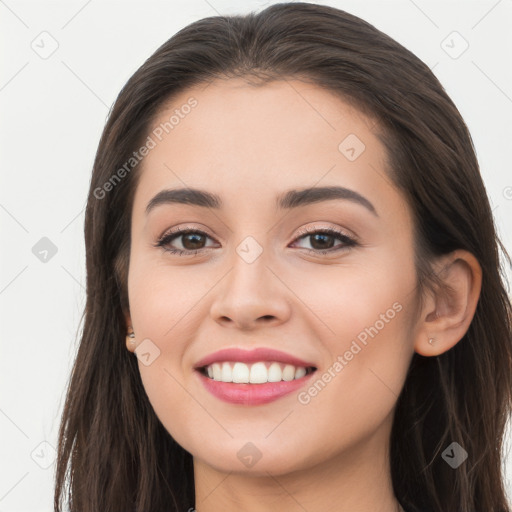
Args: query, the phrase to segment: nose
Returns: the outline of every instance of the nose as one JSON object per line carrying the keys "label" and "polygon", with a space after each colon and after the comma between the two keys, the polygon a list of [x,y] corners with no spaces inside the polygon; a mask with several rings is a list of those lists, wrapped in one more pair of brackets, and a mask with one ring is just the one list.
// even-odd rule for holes
{"label": "nose", "polygon": [[211,307],[211,317],[222,326],[248,331],[261,327],[277,326],[288,320],[290,316],[290,309],[289,290],[266,264],[265,260],[261,255],[255,262],[249,263],[235,255],[233,267],[218,286],[216,295]]}

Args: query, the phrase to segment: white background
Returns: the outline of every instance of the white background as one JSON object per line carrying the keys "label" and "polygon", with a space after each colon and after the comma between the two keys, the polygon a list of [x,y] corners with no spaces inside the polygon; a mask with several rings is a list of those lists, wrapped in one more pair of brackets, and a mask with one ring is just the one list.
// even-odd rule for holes
{"label": "white background", "polygon": [[[1,331],[0,384],[0,428],[1,436],[0,511],[53,511],[53,456],[65,390],[77,344],[77,333],[84,304],[85,256],[83,237],[84,210],[94,155],[108,111],[124,83],[152,52],[182,27],[198,19],[219,14],[245,13],[277,2],[220,0],[154,1],[118,1],[96,0],[38,1],[0,0],[0,33],[3,55],[0,83],[1,154],[0,219],[2,238],[0,282]],[[317,2],[337,7],[362,17],[407,47],[432,68],[461,112],[471,132],[500,234],[508,250],[512,253],[512,177],[509,150],[512,139],[512,0],[453,1],[401,0],[373,2],[341,1]],[[32,253],[32,247],[43,237],[50,238],[58,252],[44,264]],[[507,456],[507,487],[512,498],[512,458],[509,435],[505,449]],[[31,46],[50,48],[52,43],[59,48],[45,60]],[[456,31],[470,44],[467,50],[457,58],[452,58],[466,43],[451,32]]]}

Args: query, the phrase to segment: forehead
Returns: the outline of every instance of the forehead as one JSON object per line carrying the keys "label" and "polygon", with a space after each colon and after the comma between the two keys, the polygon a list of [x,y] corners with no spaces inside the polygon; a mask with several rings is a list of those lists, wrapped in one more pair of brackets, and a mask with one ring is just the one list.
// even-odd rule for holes
{"label": "forehead", "polygon": [[219,79],[207,84],[201,84],[182,91],[165,104],[154,118],[149,134],[155,145],[144,158],[141,165],[142,174],[136,195],[146,199],[165,188],[181,187],[206,188],[226,199],[223,203],[247,207],[264,206],[268,198],[275,202],[275,197],[280,191],[289,190],[291,186],[298,188],[339,185],[358,190],[361,194],[377,196],[390,191],[390,180],[386,178],[387,155],[384,147],[375,134],[375,122],[333,93],[315,85],[296,80],[281,80],[258,86],[251,85],[242,79]]}
{"label": "forehead", "polygon": [[[160,130],[163,141],[176,146],[184,142],[193,143],[198,151],[203,142],[213,141],[218,149],[217,153],[221,153],[223,149],[235,149],[237,144],[245,144],[244,149],[255,148],[263,142],[269,149],[278,148],[283,155],[288,147],[281,144],[286,141],[290,143],[293,154],[305,153],[314,146],[316,152],[337,153],[339,142],[347,135],[352,134],[362,140],[379,144],[372,131],[376,123],[332,92],[313,84],[291,79],[274,81],[264,85],[255,86],[238,77],[238,79],[219,79],[207,84],[200,84],[179,93],[161,108],[153,123],[153,130]],[[306,145],[301,152],[299,143]],[[223,155],[226,159],[230,152]]]}

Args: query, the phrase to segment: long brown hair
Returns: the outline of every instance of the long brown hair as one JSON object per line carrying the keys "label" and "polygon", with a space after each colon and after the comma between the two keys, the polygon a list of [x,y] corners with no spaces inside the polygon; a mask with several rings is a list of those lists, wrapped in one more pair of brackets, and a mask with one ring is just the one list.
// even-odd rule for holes
{"label": "long brown hair", "polygon": [[[179,446],[156,417],[142,384],[136,359],[125,347],[131,208],[140,168],[135,164],[116,181],[111,180],[145,140],[158,109],[181,90],[222,77],[244,77],[260,85],[278,79],[299,78],[326,88],[377,120],[376,126],[389,155],[389,178],[405,195],[414,217],[419,291],[436,284],[431,267],[432,257],[463,248],[475,255],[483,271],[483,283],[476,313],[464,338],[449,351],[433,358],[414,354],[403,390],[398,399],[391,436],[391,470],[395,495],[408,512],[510,512],[503,483],[502,442],[512,403],[512,317],[499,250],[510,264],[510,258],[497,236],[490,207],[468,129],[455,106],[429,68],[407,49],[362,19],[335,8],[296,2],[272,5],[261,12],[240,16],[217,16],[200,20],[182,29],[158,49],[127,82],[117,98],[103,132],[95,158],[85,218],[87,296],[81,340],[68,388],[59,435],[54,511],[61,511],[62,499],[67,497],[70,512],[137,512],[184,511],[195,506],[192,455]],[[468,460],[453,470],[440,455],[454,441],[468,452]]]}

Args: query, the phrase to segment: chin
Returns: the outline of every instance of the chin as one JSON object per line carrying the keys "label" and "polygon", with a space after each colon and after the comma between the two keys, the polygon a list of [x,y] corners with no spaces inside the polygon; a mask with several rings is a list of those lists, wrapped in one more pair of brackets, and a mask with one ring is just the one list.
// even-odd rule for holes
{"label": "chin", "polygon": [[227,445],[223,447],[219,446],[214,450],[210,450],[206,453],[202,450],[197,451],[197,456],[193,455],[195,463],[198,459],[204,464],[220,472],[227,473],[233,473],[241,475],[264,476],[272,475],[276,476],[306,469],[306,458],[299,458],[296,449],[279,450],[279,447],[255,443],[250,441],[242,442],[235,440],[232,446]]}

